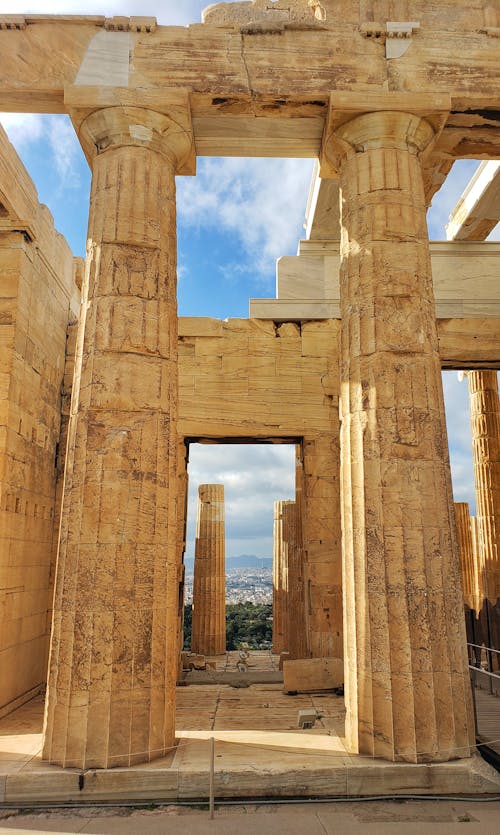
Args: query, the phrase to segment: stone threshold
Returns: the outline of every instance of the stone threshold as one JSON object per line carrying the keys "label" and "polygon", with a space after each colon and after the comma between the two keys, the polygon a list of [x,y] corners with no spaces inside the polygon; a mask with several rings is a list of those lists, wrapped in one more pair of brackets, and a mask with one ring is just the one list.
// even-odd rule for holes
{"label": "stone threshold", "polygon": [[[477,754],[468,759],[444,763],[420,764],[392,763],[355,756],[335,755],[321,757],[317,752],[308,754],[303,750],[300,762],[286,763],[286,754],[275,751],[275,756],[265,762],[251,762],[253,754],[246,748],[244,762],[216,762],[214,783],[215,801],[237,799],[254,801],[269,798],[338,798],[368,796],[449,795],[458,796],[500,794],[500,775]],[[77,770],[49,766],[0,776],[0,802],[5,806],[36,806],[64,804],[127,803],[153,802],[164,803],[189,802],[208,802],[209,785],[208,744],[207,739],[190,763],[176,765],[176,756],[142,766],[81,772]],[[228,745],[216,744],[216,756],[224,760]]]}

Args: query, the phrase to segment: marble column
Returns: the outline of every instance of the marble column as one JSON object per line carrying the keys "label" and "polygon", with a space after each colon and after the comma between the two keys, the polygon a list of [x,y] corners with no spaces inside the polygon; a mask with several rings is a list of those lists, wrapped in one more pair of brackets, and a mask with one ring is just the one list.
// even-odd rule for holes
{"label": "marble column", "polygon": [[175,118],[142,107],[116,106],[90,112],[79,124],[80,141],[93,157],[86,269],[78,337],[66,463],[44,733],[43,758],[66,767],[105,768],[135,764],[164,756],[175,743],[175,686],[177,666],[178,572],[177,492],[177,385],[176,244],[175,175],[192,149],[192,136]]}
{"label": "marble column", "polygon": [[447,760],[468,756],[474,740],[460,574],[445,421],[420,152],[432,142],[434,132],[429,121],[402,111],[355,113],[349,121],[330,122],[325,133],[325,152],[339,172],[342,225],[340,290],[342,321],[341,374],[341,454],[345,641],[346,737],[350,750],[393,761],[422,762]]}
{"label": "marble column", "polygon": [[199,486],[198,497],[198,507],[194,570],[191,650],[197,653],[212,656],[224,654],[226,650],[225,572],[225,531],[224,486],[220,484],[205,484]]}
{"label": "marble column", "polygon": [[500,594],[500,408],[497,372],[492,370],[476,370],[467,372],[470,400],[473,456],[476,503],[476,511],[483,576],[482,580],[484,595],[491,604],[495,604]]}
{"label": "marble column", "polygon": [[287,559],[287,584],[288,590],[286,604],[286,622],[287,650],[292,660],[306,657],[306,629],[304,609],[303,554],[301,522],[297,501],[283,502],[283,537],[286,543]]}
{"label": "marble column", "polygon": [[482,597],[479,580],[480,576],[478,559],[478,555],[474,549],[471,520],[468,502],[455,502],[455,509],[460,560],[463,592],[465,606],[479,614],[482,603]]}
{"label": "marble column", "polygon": [[295,571],[292,564],[292,570],[295,574],[296,580],[294,587],[297,593],[293,603],[297,613],[297,617],[292,627],[290,655],[295,659],[303,659],[309,657],[308,644],[308,620],[306,614],[306,575],[304,535],[304,480],[303,444],[299,442],[296,446],[295,480],[296,531],[297,535],[297,563]]}
{"label": "marble column", "polygon": [[288,548],[284,523],[284,508],[288,501],[275,501],[274,506],[273,560],[273,635],[272,639],[273,651],[275,655],[288,650],[288,620],[287,616],[288,596]]}

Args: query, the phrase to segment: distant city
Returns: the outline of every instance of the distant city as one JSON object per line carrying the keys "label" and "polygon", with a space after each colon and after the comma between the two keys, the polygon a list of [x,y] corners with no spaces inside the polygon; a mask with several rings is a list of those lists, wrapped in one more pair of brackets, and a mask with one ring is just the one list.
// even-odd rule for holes
{"label": "distant city", "polygon": [[[272,579],[272,558],[260,558],[253,555],[242,555],[238,557],[230,557],[226,559],[226,603],[242,603],[246,602],[259,603],[272,603],[273,584]],[[185,603],[192,603],[193,587],[193,578],[194,558],[187,557],[185,561],[186,567],[185,590]]]}

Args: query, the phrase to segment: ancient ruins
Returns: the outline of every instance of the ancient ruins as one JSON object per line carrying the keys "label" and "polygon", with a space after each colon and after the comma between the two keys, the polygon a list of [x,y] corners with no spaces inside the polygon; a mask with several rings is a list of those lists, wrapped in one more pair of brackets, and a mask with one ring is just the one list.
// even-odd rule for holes
{"label": "ancient ruins", "polygon": [[[137,778],[135,768],[170,756],[176,745],[176,692],[182,632],[187,449],[194,441],[292,443],[297,449],[296,492],[286,566],[288,598],[276,603],[280,648],[319,672],[342,664],[345,692],[344,755],[395,768],[369,785],[373,792],[419,785],[421,791],[498,791],[493,777],[477,770],[464,615],[498,630],[500,499],[499,407],[496,369],[500,368],[499,244],[484,242],[500,212],[500,4],[498,0],[277,0],[209,5],[201,23],[176,28],[142,17],[0,15],[0,111],[69,114],[92,171],[86,262],[73,258],[4,133],[0,129],[0,463],[1,516],[0,715],[6,715],[46,689],[43,755],[36,792],[60,799],[81,791],[89,772],[101,797],[122,796]],[[249,319],[177,318],[175,175],[194,176],[197,156],[246,156],[318,158],[309,204],[306,237],[295,256],[279,260],[277,299],[251,300]],[[477,518],[453,502],[441,378],[442,369],[467,370],[472,409]],[[457,159],[485,161],[448,225],[449,241],[429,244],[425,212]],[[198,650],[223,651],[222,542],[218,552],[207,560],[195,611],[218,616],[197,624]],[[277,778],[242,771],[230,789],[220,776],[220,792],[230,793],[285,792]],[[332,772],[323,762],[310,785],[311,793],[335,794]],[[118,765],[126,786],[111,796],[105,780]],[[0,778],[0,797],[18,797],[15,780]],[[297,792],[300,779],[291,775],[287,792]]]}
{"label": "ancient ruins", "polygon": [[193,598],[193,615],[191,648],[192,652],[213,656],[224,654],[226,650],[225,595],[225,539],[224,486],[219,484],[213,485],[199,485],[197,528],[196,532]]}

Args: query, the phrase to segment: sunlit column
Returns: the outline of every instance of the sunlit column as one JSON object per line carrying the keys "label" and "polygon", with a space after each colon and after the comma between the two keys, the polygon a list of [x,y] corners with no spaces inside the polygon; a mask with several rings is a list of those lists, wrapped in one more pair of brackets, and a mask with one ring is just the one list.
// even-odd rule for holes
{"label": "sunlit column", "polygon": [[191,651],[211,656],[223,654],[226,649],[225,575],[225,525],[224,486],[220,484],[205,484],[199,486],[198,497],[198,509],[194,569]]}
{"label": "sunlit column", "polygon": [[177,385],[176,230],[175,174],[192,149],[192,135],[173,117],[138,107],[115,106],[91,112],[80,124],[80,140],[91,156],[92,174],[86,269],[75,366],[57,570],[43,756],[52,763],[79,768],[125,766],[163,756],[175,742],[175,687],[177,668],[178,568],[177,526]]}
{"label": "sunlit column", "polygon": [[500,408],[497,372],[492,370],[476,370],[467,372],[470,400],[475,490],[476,496],[476,514],[479,531],[479,543],[483,574],[483,590],[490,603],[495,604],[500,594]]}
{"label": "sunlit column", "polygon": [[350,749],[372,756],[412,762],[441,761],[467,756],[474,740],[461,587],[437,337],[420,153],[434,139],[430,122],[406,112],[364,113],[327,131],[324,151],[340,174],[342,228],[340,289],[342,321],[341,376],[341,464],[342,468],[345,647],[346,735]]}
{"label": "sunlit column", "polygon": [[480,574],[478,556],[474,549],[473,542],[471,520],[468,502],[455,503],[455,510],[457,526],[457,536],[459,547],[463,592],[465,605],[479,615],[482,603],[482,594],[480,586]]}
{"label": "sunlit column", "polygon": [[288,619],[287,615],[288,597],[288,547],[284,525],[284,507],[290,502],[284,501],[275,501],[274,506],[273,564],[273,633],[272,640],[273,652],[277,654],[288,650]]}

